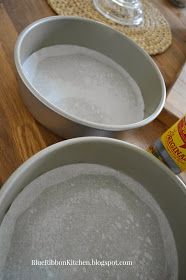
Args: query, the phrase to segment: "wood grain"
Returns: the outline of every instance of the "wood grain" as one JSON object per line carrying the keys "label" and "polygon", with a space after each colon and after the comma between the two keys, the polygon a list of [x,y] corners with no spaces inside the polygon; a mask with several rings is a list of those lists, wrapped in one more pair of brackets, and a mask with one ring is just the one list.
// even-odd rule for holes
{"label": "wood grain", "polygon": [[[55,14],[53,12],[47,4],[45,0],[21,0],[17,1],[13,0],[0,0],[0,160],[0,184],[2,184],[17,167],[32,155],[44,148],[63,139],[52,133],[35,121],[24,105],[20,97],[15,67],[14,65],[13,54],[14,45],[19,32],[27,25],[37,19]],[[168,90],[176,79],[182,67],[186,57],[186,51],[185,44],[186,40],[185,21],[180,10],[178,15],[176,9],[167,2],[162,0],[154,2],[162,11],[170,22],[173,33],[173,44],[164,54],[154,57],[162,72],[166,82]],[[163,111],[159,118],[143,128],[119,134],[119,138],[137,145],[145,149],[157,138],[176,120],[175,116]]]}
{"label": "wood grain", "polygon": [[186,9],[181,9],[177,8],[171,4],[168,0],[155,0],[153,1],[160,10],[165,17],[169,23],[171,28],[173,38],[171,47],[164,53],[154,57],[155,62],[157,63],[162,73],[166,83],[167,89],[169,91],[173,85],[179,74],[186,60]]}
{"label": "wood grain", "polygon": [[17,32],[13,24],[5,10],[2,3],[0,5],[0,74],[0,125],[1,129],[0,138],[0,183],[2,184],[15,169],[28,158],[37,152],[49,145],[55,143],[61,139],[48,131],[36,122],[26,108],[23,103],[20,97],[13,57],[13,52],[14,46],[17,36]]}

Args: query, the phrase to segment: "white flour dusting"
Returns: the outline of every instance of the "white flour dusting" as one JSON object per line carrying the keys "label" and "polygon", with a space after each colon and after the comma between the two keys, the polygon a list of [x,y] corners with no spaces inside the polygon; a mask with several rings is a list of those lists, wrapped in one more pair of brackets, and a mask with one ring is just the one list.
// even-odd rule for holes
{"label": "white flour dusting", "polygon": [[[164,215],[157,204],[148,192],[138,183],[126,175],[107,167],[91,164],[74,164],[55,169],[39,177],[26,187],[18,196],[8,211],[0,227],[0,279],[17,279],[21,280],[36,279],[93,280],[97,279],[108,280],[119,279],[136,280],[153,280],[166,279],[173,280],[177,279],[177,254],[172,232]],[[133,260],[133,266],[113,266],[109,267],[89,266],[31,266],[31,259],[43,260],[47,259],[60,260],[72,259],[77,260],[89,260],[93,259],[104,260]]]}
{"label": "white flour dusting", "polygon": [[73,45],[58,45],[54,46],[48,47],[39,50],[27,58],[23,65],[23,70],[27,78],[37,90],[39,94],[51,103],[65,112],[77,118],[95,123],[116,125],[120,125],[134,123],[140,121],[144,118],[144,101],[139,87],[132,77],[118,64],[108,57],[93,50],[78,46]]}

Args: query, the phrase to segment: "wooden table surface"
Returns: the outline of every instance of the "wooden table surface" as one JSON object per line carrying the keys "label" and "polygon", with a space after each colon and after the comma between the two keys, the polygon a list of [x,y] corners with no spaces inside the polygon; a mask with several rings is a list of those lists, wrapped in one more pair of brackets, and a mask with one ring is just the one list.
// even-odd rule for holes
{"label": "wooden table surface", "polygon": [[[63,140],[49,131],[33,119],[33,118],[24,105],[19,95],[19,91],[13,57],[13,50],[16,39],[20,31],[30,23],[40,18],[55,14],[47,4],[45,0],[0,0],[0,184],[2,184],[15,169],[31,156],[42,149],[52,144]],[[184,64],[186,57],[186,10],[174,8],[167,0],[154,0],[155,4],[159,7],[169,22],[171,26],[173,37],[172,45],[165,53],[153,57],[160,69],[164,77],[168,91],[171,88],[178,76]],[[157,138],[165,130],[167,126],[171,125],[176,119],[173,115],[169,114],[164,111],[154,122],[144,127],[137,130],[123,133],[120,138],[145,148]]]}

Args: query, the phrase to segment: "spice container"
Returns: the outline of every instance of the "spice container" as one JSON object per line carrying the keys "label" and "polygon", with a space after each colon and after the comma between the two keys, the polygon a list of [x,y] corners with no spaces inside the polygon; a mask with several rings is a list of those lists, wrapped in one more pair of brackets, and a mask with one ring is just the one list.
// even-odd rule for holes
{"label": "spice container", "polygon": [[149,153],[150,152],[158,158],[163,162],[176,174],[178,174],[185,170],[186,170],[186,114],[184,117],[179,120],[158,139],[152,146],[148,148]]}

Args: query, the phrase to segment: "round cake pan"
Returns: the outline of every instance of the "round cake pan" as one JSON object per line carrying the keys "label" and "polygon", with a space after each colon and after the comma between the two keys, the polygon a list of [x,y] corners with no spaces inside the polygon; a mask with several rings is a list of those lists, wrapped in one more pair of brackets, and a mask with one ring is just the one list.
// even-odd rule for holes
{"label": "round cake pan", "polygon": [[186,213],[186,191],[185,186],[180,179],[173,174],[169,169],[153,156],[146,152],[130,144],[118,140],[101,137],[81,137],[79,138],[64,141],[51,146],[38,153],[28,160],[19,168],[11,176],[7,181],[0,192],[0,225],[4,216],[17,195],[23,190],[26,185],[42,174],[48,171],[64,165],[76,163],[95,163],[110,167],[123,172],[133,178],[147,189],[160,206],[168,220],[173,233],[177,249],[179,269],[179,280],[186,280],[186,274],[185,264],[186,254],[186,240],[185,236],[186,228],[186,221],[184,213]]}
{"label": "round cake pan", "polygon": [[[101,136],[116,137],[117,133],[123,131],[140,127],[145,125],[154,120],[162,110],[165,101],[166,93],[164,81],[158,68],[153,61],[150,56],[127,37],[111,28],[105,25],[92,20],[75,17],[70,17],[55,16],[44,18],[37,21],[25,28],[23,32],[19,35],[15,48],[15,63],[21,82],[21,95],[25,104],[36,119],[45,126],[57,134],[65,138],[81,136]],[[65,44],[82,46],[99,52],[107,56],[124,68],[137,83],[141,91],[144,100],[145,108],[144,120],[138,122],[121,125],[105,125],[88,121],[85,119],[81,120],[54,106],[41,96],[28,80],[23,72],[23,63],[31,54],[45,47],[60,44]]]}

